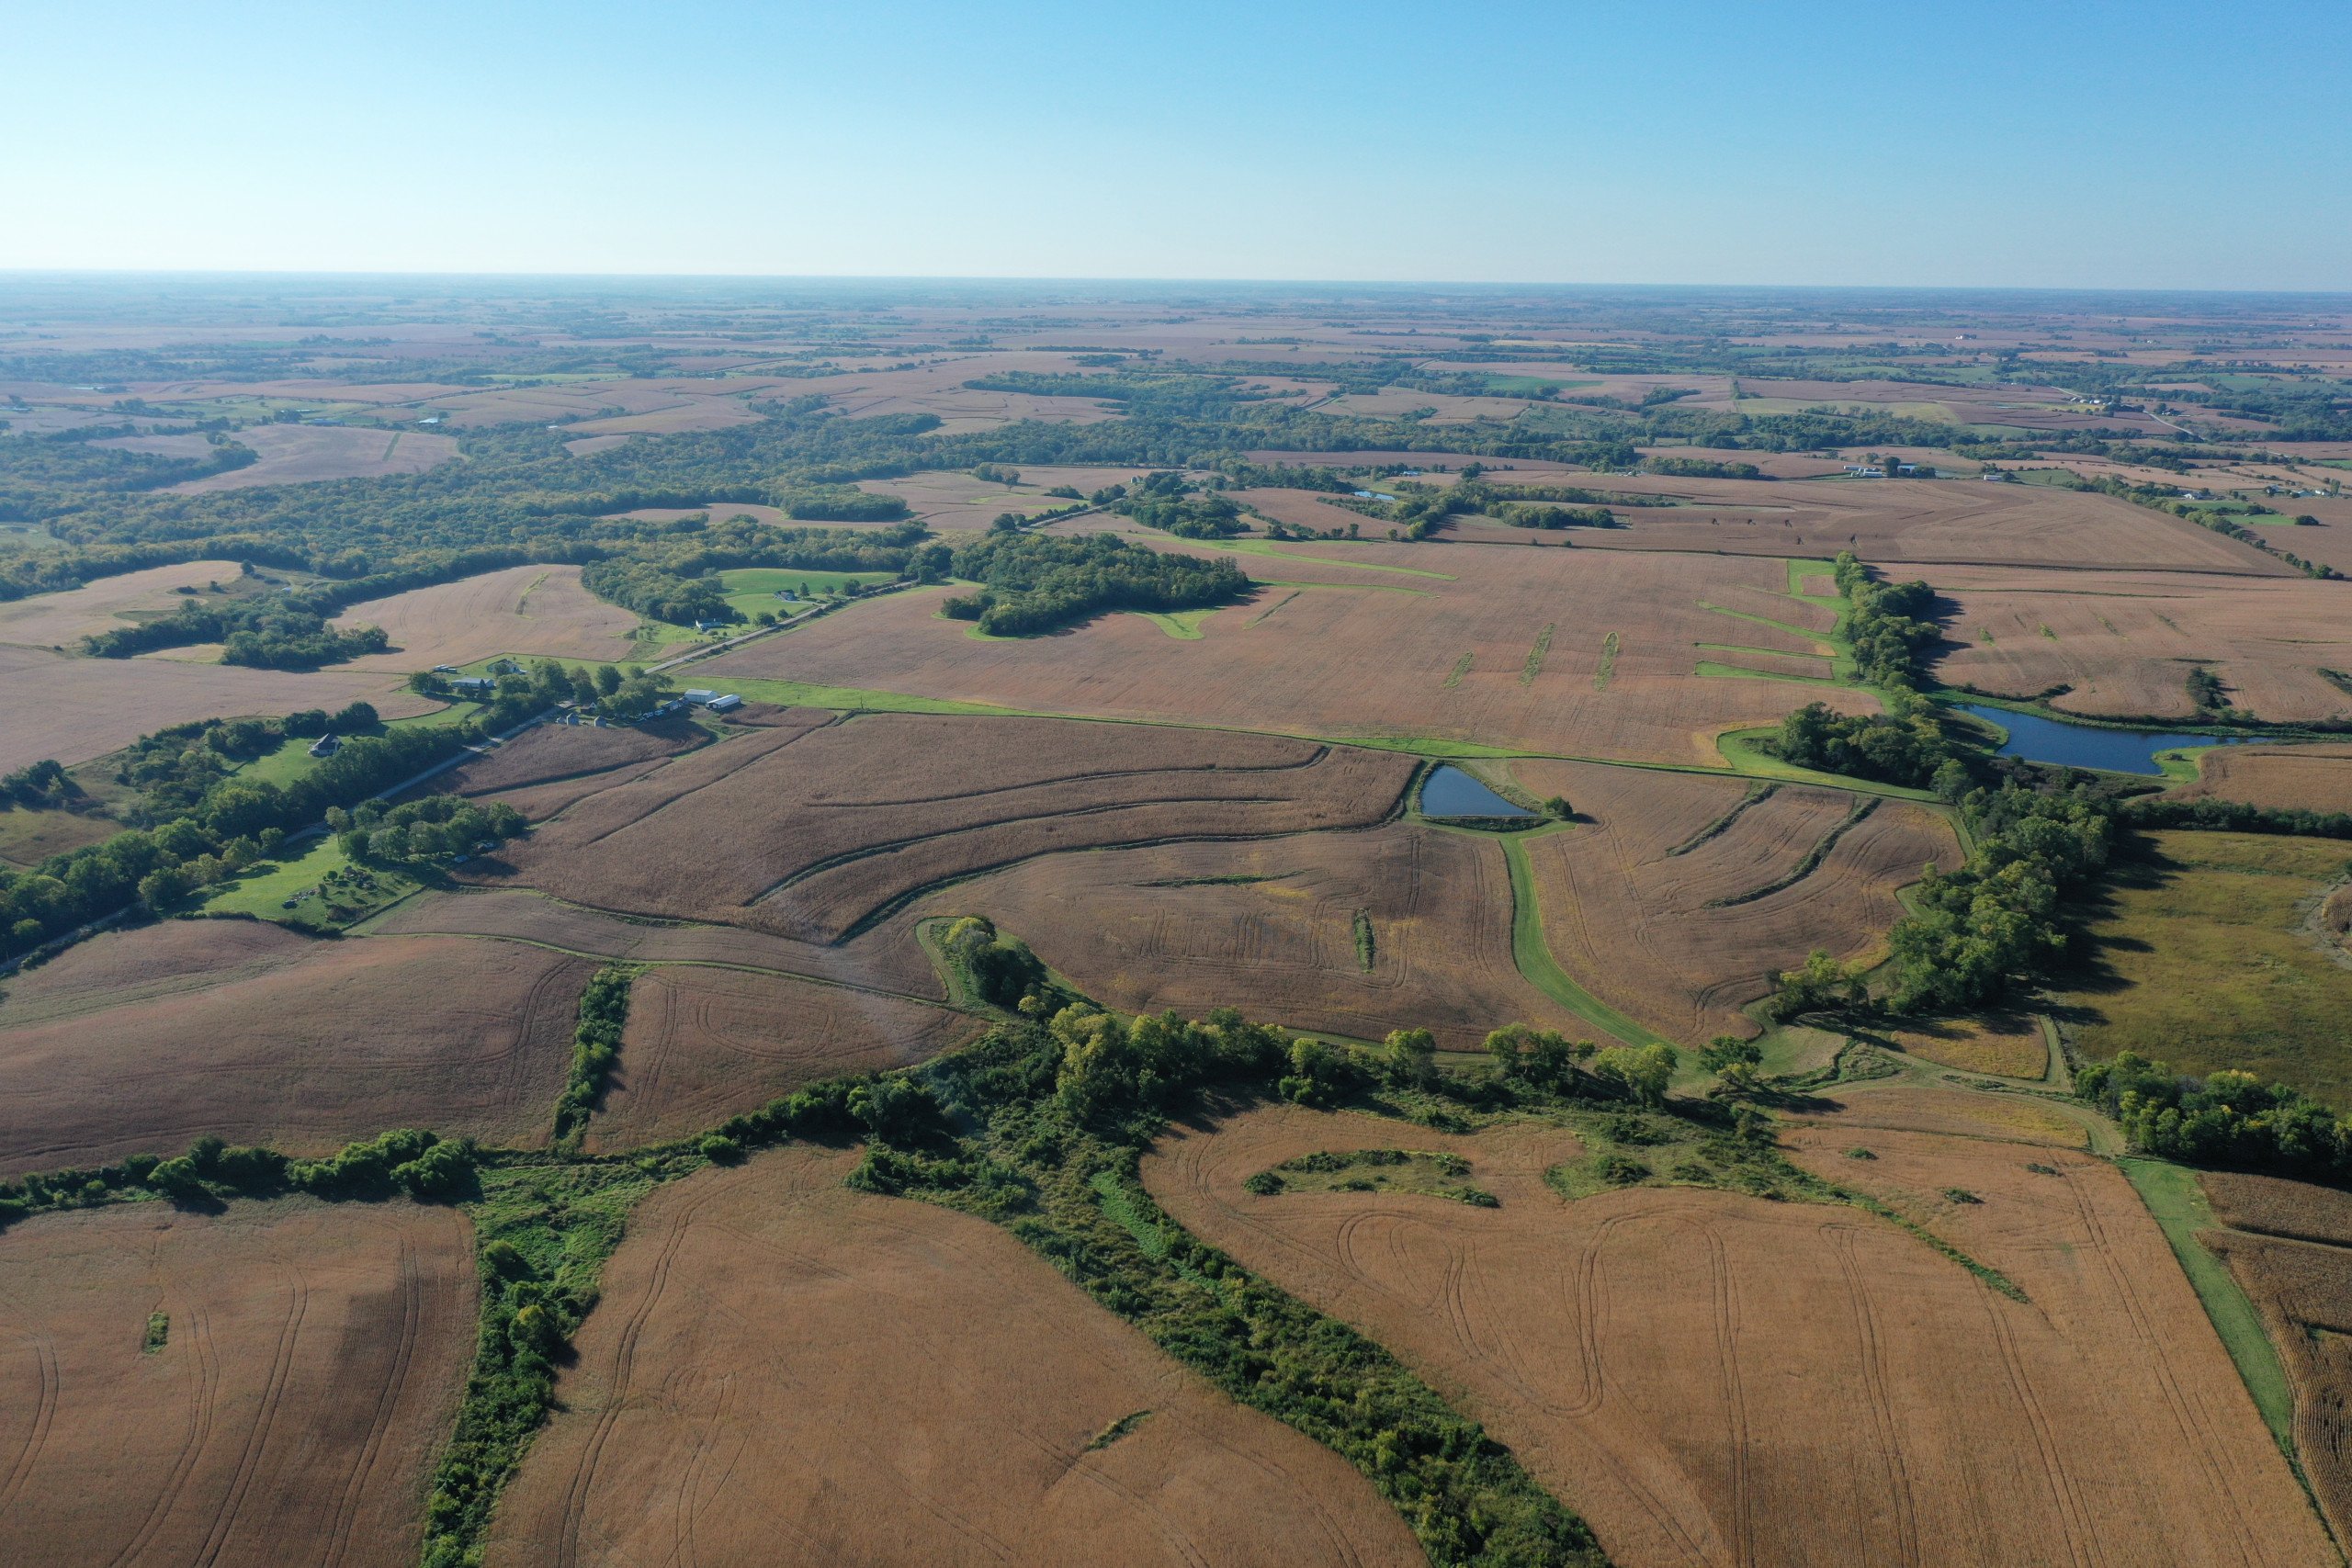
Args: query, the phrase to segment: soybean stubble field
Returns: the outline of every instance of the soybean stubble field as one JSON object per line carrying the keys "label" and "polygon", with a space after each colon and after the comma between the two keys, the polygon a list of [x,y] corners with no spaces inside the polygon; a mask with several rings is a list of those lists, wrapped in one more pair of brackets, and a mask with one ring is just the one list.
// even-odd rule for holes
{"label": "soybean stubble field", "polygon": [[[2338,1562],[2352,1472],[2339,1406],[2352,1131],[2352,593],[2330,566],[2349,317],[2265,297],[1878,296],[1260,288],[1194,296],[1136,287],[429,283],[398,298],[311,279],[271,294],[39,279],[0,287],[0,1537],[47,1562],[482,1562],[2312,1563]],[[1958,703],[2256,743],[2165,754],[2141,775],[2009,756]],[[1448,766],[1490,791],[1469,817],[1430,784]]]}

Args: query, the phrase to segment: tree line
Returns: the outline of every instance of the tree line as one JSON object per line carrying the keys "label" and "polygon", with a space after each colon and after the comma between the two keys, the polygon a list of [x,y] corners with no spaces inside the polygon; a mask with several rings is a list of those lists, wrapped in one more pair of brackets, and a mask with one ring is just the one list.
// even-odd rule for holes
{"label": "tree line", "polygon": [[951,618],[977,621],[981,631],[996,636],[1027,636],[1055,630],[1114,610],[1173,611],[1229,603],[1251,591],[1251,581],[1231,559],[1204,559],[1146,548],[1108,535],[1066,537],[1030,534],[993,534],[953,550],[953,575],[982,585],[973,593],[948,597],[942,609]]}

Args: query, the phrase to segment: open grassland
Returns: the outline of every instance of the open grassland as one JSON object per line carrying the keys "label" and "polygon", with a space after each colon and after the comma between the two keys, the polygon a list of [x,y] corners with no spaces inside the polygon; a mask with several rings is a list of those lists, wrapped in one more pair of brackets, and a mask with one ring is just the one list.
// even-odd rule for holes
{"label": "open grassland", "polygon": [[2126,1049],[2201,1076],[2226,1067],[2293,1085],[2340,1107],[2352,1103],[2352,964],[2323,925],[2323,897],[2345,876],[2352,850],[2339,841],[2179,830],[2149,835],[2149,851],[2116,865],[2109,879],[2107,897],[2093,914],[2060,1011],[2084,1055],[2102,1060]]}
{"label": "open grassland", "polygon": [[774,974],[700,965],[666,965],[646,971],[632,987],[621,1058],[590,1132],[591,1149],[622,1148],[698,1132],[818,1079],[908,1066],[962,1043],[981,1029],[980,1021],[945,1008],[901,998]]}
{"label": "open grassland", "polygon": [[10,983],[0,1009],[0,1172],[102,1163],[136,1152],[175,1153],[203,1134],[315,1156],[392,1126],[415,1126],[514,1145],[545,1142],[548,1109],[564,1079],[578,997],[593,964],[542,949],[449,940],[322,942],[254,921],[172,921],[95,938]]}
{"label": "open grassland", "polygon": [[1445,1049],[1476,1049],[1488,1030],[1513,1021],[1584,1034],[1591,1030],[1519,976],[1511,955],[1511,890],[1500,850],[1490,838],[1395,822],[1367,830],[1304,834],[1254,842],[1199,842],[1050,856],[942,891],[916,907],[930,913],[982,913],[1027,942],[1045,961],[1102,1003],[1131,1013],[1176,1010],[1195,1017],[1222,1005],[1293,1028],[1378,1041],[1394,1029],[1430,1028]]}
{"label": "open grassland", "polygon": [[2122,571],[2082,572],[2061,577],[2008,568],[1963,566],[1928,573],[1930,581],[1959,611],[1946,626],[1947,649],[1933,666],[1937,677],[1951,684],[2008,697],[2049,696],[2052,708],[2095,716],[2188,720],[2199,716],[2187,680],[2200,666],[2217,675],[2233,707],[2269,722],[2309,722],[2352,715],[2352,695],[2322,671],[2352,670],[2352,589],[2298,576],[2261,581]]}
{"label": "open grassland", "polygon": [[698,1560],[802,1563],[889,1562],[1412,1564],[1422,1559],[1403,1521],[1342,1459],[1266,1416],[1234,1404],[1163,1356],[1001,1229],[945,1209],[846,1190],[839,1184],[856,1156],[800,1146],[690,1178],[648,1200],[603,1274],[603,1298],[558,1385],[559,1415],[533,1446],[492,1526],[491,1564],[623,1562],[671,1556],[688,1541]]}
{"label": "open grassland", "polygon": [[393,650],[353,660],[350,668],[413,671],[444,664],[460,667],[501,653],[610,662],[628,656],[638,618],[631,611],[591,595],[582,584],[579,566],[525,565],[353,604],[334,619],[335,627],[378,625],[388,634]]}
{"label": "open grassland", "polygon": [[36,1218],[0,1235],[0,1555],[20,1563],[109,1563],[149,1568],[194,1563],[411,1564],[417,1559],[425,1478],[448,1430],[474,1340],[475,1274],[470,1228],[456,1210],[401,1203],[333,1207],[300,1198],[200,1214],[157,1202]]}
{"label": "open grassland", "polygon": [[[1458,1401],[1589,1522],[1617,1564],[2134,1562],[2324,1564],[2330,1549],[2154,1226],[2113,1169],[2078,1156],[1973,1140],[1871,1133],[1880,1158],[1866,1165],[1800,1145],[1799,1160],[1841,1180],[1867,1169],[1874,1194],[2024,1287],[2033,1304],[2012,1301],[1918,1239],[1846,1204],[1771,1203],[1723,1192],[1648,1187],[1563,1201],[1544,1174],[1579,1151],[1565,1132],[1512,1126],[1457,1138],[1376,1120],[1283,1108],[1180,1128],[1144,1163],[1145,1182],[1171,1216],[1281,1285],[1379,1338]],[[1459,1155],[1493,1210],[1407,1190],[1252,1193],[1250,1177],[1309,1153],[1394,1146]],[[1986,1199],[1956,1220],[1936,1192],[1965,1183]],[[2034,1153],[2063,1174],[2027,1173]]]}
{"label": "open grassland", "polygon": [[2177,797],[2237,801],[2266,808],[2352,813],[2352,745],[2324,744],[2294,747],[2211,747],[2195,752],[2198,778],[2173,792]]}
{"label": "open grassland", "polygon": [[1907,1055],[1962,1071],[2020,1078],[2041,1079],[2049,1069],[2049,1048],[2040,1022],[2032,1017],[2006,1015],[1996,1017],[1927,1021],[1894,1032],[1893,1039]]}
{"label": "open grassland", "polygon": [[1057,851],[1193,839],[1246,838],[1372,823],[1394,811],[1413,764],[1389,753],[1262,737],[1030,720],[873,714],[826,727],[738,736],[581,801],[469,877],[514,879],[594,908],[735,923],[810,942],[838,942],[932,887]]}
{"label": "open grassland", "polygon": [[[1698,643],[1733,641],[1775,653],[1825,654],[1833,613],[1789,596],[1781,561],[1552,549],[1515,551],[1429,545],[1251,542],[1230,553],[1263,587],[1250,601],[1203,618],[1198,639],[1175,640],[1141,616],[1112,615],[1062,636],[980,641],[936,615],[933,596],[907,593],[724,655],[703,668],[707,682],[763,676],[1039,712],[1210,725],[1342,738],[1431,739],[1559,753],[1721,766],[1713,739],[1725,729],[1769,724],[1815,695],[1860,712],[1874,706],[1870,695],[1774,679],[1719,680],[1697,675]],[[1538,668],[1529,659],[1546,626],[1555,628]],[[1595,682],[1615,636],[1610,680]]]}
{"label": "open grassland", "polygon": [[1949,825],[1926,807],[1889,800],[1849,824],[1857,796],[1788,784],[1764,794],[1747,780],[1523,759],[1510,766],[1520,786],[1538,798],[1564,795],[1579,814],[1577,826],[1525,838],[1546,944],[1566,972],[1609,1004],[1668,1036],[1693,1044],[1721,1032],[1749,1032],[1740,1009],[1770,989],[1773,972],[1794,966],[1816,947],[1849,961],[1873,952],[1901,910],[1894,893],[1932,862],[1951,870],[1961,858]]}
{"label": "open grassland", "polygon": [[334,668],[313,672],[294,672],[157,659],[115,660],[76,658],[33,648],[0,646],[0,773],[51,757],[68,766],[116,750],[157,729],[206,717],[283,714],[314,708],[337,709],[356,699],[366,699],[387,719],[424,712],[439,705],[397,689],[387,673]]}
{"label": "open grassland", "polygon": [[1798,1124],[1849,1130],[1864,1128],[2002,1140],[2083,1150],[2092,1148],[2091,1114],[2065,1100],[2028,1094],[1962,1093],[1940,1086],[1899,1077],[1839,1084],[1815,1093],[1790,1112]]}
{"label": "open grassland", "polygon": [[354,865],[335,838],[328,835],[294,848],[276,860],[254,863],[232,879],[203,888],[188,902],[187,910],[212,917],[237,917],[276,922],[315,932],[342,927],[417,891],[423,884],[390,865]]}
{"label": "open grassland", "polygon": [[128,621],[167,615],[188,596],[174,592],[183,586],[203,591],[209,583],[235,583],[241,579],[241,568],[234,560],[212,559],[160,567],[101,578],[77,589],[38,594],[0,604],[0,643],[72,649],[84,637],[120,626]]}
{"label": "open grassland", "polygon": [[0,810],[0,861],[20,867],[31,867],[46,858],[105,840],[120,829],[120,824],[103,815],[60,809],[15,807]]}
{"label": "open grassland", "polygon": [[2290,576],[2292,570],[2254,549],[2182,520],[2104,495],[1967,479],[1893,481],[1697,479],[1668,476],[1585,476],[1588,487],[1671,498],[1674,506],[1620,507],[1618,529],[1578,531],[1574,539],[1578,547],[1826,557],[1849,547],[1864,559],[1912,576],[1907,568],[1951,564],[2225,573],[2259,577]]}
{"label": "open grassland", "polygon": [[[830,571],[776,568],[739,568],[718,573],[728,604],[747,622],[763,611],[783,617],[806,610],[814,599],[848,585],[871,585],[892,581],[894,573],[887,571]],[[780,592],[789,591],[797,596],[790,601],[778,596]]]}

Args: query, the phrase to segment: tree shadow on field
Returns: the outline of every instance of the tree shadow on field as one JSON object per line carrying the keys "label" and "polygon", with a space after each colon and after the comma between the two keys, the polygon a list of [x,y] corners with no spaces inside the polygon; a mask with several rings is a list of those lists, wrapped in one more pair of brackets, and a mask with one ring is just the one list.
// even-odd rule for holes
{"label": "tree shadow on field", "polygon": [[2106,1014],[2082,998],[2117,995],[2134,984],[2114,966],[2113,956],[2121,953],[2147,954],[2155,951],[2152,943],[2118,929],[2123,914],[2120,893],[2158,893],[2188,866],[2167,855],[2144,838],[2127,838],[2101,876],[2084,886],[2077,896],[2061,907],[2061,931],[2066,944],[2049,978],[2050,1005],[2044,1010],[2057,1021],[2077,1025],[2106,1022]]}

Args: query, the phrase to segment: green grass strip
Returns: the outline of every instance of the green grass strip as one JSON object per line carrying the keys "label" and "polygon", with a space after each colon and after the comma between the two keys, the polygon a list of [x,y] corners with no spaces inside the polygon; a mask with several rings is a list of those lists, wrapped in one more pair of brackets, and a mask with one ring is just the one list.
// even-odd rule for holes
{"label": "green grass strip", "polygon": [[831,686],[763,678],[722,675],[713,672],[714,686],[755,701],[787,706],[793,705],[861,711],[1039,717],[1066,716],[1044,712],[955,700],[932,698],[870,689]]}
{"label": "green grass strip", "polygon": [[1530,684],[1540,672],[1555,630],[1556,623],[1546,623],[1539,633],[1523,664],[1520,682],[1522,686]]}
{"label": "green grass strip", "polygon": [[1514,963],[1524,979],[1568,1010],[1628,1044],[1663,1044],[1674,1048],[1674,1043],[1645,1028],[1601,1001],[1576,982],[1557,963],[1544,938],[1531,864],[1525,847],[1526,834],[1498,840],[1509,869],[1513,897],[1512,940]]}
{"label": "green grass strip", "polygon": [[1153,624],[1170,637],[1181,640],[1201,640],[1204,636],[1200,624],[1210,615],[1216,613],[1214,609],[1196,609],[1171,613],[1149,612],[1130,612]]}
{"label": "green grass strip", "polygon": [[1191,541],[1215,549],[1269,557],[1273,558],[1337,566],[1354,570],[1415,576],[1450,581],[1457,580],[1453,575],[1438,571],[1389,565],[1351,561],[1302,554],[1278,549],[1272,541],[1254,539],[1219,541]]}
{"label": "green grass strip", "polygon": [[1738,611],[1703,601],[1699,601],[1700,608],[1733,618],[1764,626],[1806,640],[1815,646],[1815,656],[1825,656],[1822,650],[1833,648],[1834,644],[1821,633],[1750,613]]}
{"label": "green grass strip", "polygon": [[1836,688],[1845,687],[1849,683],[1831,677],[1805,676],[1755,670],[1712,660],[1700,660],[1693,673],[1703,678],[1726,678],[1773,681],[1797,684]]}
{"label": "green grass strip", "polygon": [[2197,1240],[2198,1231],[2221,1227],[2191,1170],[2160,1160],[2134,1157],[2117,1162],[2158,1223],[2273,1437],[2291,1458],[2293,1451],[2293,1393],[2256,1310],[2226,1267]]}
{"label": "green grass strip", "polygon": [[1442,689],[1448,690],[1456,689],[1471,669],[1475,659],[1475,652],[1465,652],[1459,659],[1443,682]]}
{"label": "green grass strip", "polygon": [[1374,969],[1376,954],[1375,933],[1367,910],[1357,909],[1353,917],[1353,933],[1356,954],[1361,969],[1368,974]]}
{"label": "green grass strip", "polygon": [[1593,681],[1593,687],[1596,692],[1604,691],[1611,681],[1621,648],[1621,637],[1617,631],[1611,630],[1605,635],[1600,659]]}

